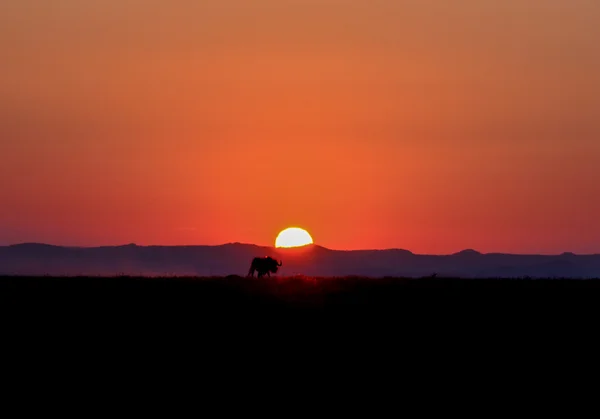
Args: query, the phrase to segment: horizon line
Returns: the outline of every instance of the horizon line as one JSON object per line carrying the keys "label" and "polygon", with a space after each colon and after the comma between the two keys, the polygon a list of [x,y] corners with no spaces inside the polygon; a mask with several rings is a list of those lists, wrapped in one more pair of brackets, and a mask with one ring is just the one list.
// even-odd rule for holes
{"label": "horizon line", "polygon": [[396,247],[384,248],[344,249],[336,249],[330,248],[314,243],[293,248],[278,248],[272,245],[261,245],[252,243],[238,242],[228,242],[220,244],[189,244],[167,245],[156,244],[142,245],[132,242],[123,244],[103,245],[76,246],[68,245],[62,245],[40,242],[22,242],[4,245],[0,245],[0,248],[5,247],[11,247],[31,245],[37,245],[53,247],[66,248],[86,249],[135,246],[136,247],[221,247],[229,245],[236,245],[251,246],[286,251],[308,247],[318,247],[326,250],[340,252],[390,251],[398,251],[407,252],[413,255],[430,256],[451,256],[458,255],[462,253],[474,253],[480,255],[504,255],[527,256],[563,256],[567,255],[582,256],[600,256],[600,253],[576,253],[569,251],[565,251],[558,253],[514,253],[497,251],[495,252],[481,252],[471,248],[467,248],[451,253],[416,253],[410,250]]}

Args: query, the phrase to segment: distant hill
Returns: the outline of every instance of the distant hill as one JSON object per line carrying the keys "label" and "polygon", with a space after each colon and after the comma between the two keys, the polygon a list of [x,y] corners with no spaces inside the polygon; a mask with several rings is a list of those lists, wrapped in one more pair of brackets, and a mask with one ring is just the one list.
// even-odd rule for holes
{"label": "distant hill", "polygon": [[292,249],[279,249],[239,243],[234,243],[217,246],[139,246],[132,244],[122,246],[85,248],[56,246],[34,243],[0,247],[0,275],[59,275],[64,276],[87,275],[110,275],[185,276],[189,275],[208,276],[246,275],[252,257],[270,255],[284,262],[278,275],[341,276],[354,275],[380,277],[388,276],[421,277],[436,273],[438,278],[444,276],[485,278],[490,277],[537,277],[600,278],[600,255],[577,255],[570,253],[552,256],[537,255],[485,254],[470,249],[450,255],[418,255],[402,249],[344,251],[333,250],[315,245]]}

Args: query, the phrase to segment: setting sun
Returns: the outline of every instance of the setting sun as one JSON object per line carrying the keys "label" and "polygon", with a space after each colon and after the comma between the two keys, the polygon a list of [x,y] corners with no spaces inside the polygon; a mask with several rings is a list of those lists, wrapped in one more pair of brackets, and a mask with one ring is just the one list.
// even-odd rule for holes
{"label": "setting sun", "polygon": [[285,248],[298,247],[308,245],[313,243],[312,237],[310,235],[306,230],[299,228],[289,228],[281,231],[276,239],[275,245],[279,248]]}

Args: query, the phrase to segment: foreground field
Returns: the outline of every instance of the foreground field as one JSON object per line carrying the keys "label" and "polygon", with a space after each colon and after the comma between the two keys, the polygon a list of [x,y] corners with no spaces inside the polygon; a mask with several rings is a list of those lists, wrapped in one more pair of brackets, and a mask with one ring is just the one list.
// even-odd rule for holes
{"label": "foreground field", "polygon": [[530,279],[389,278],[333,277],[322,278],[300,277],[245,278],[237,276],[223,277],[174,277],[162,278],[138,277],[0,277],[0,291],[5,303],[30,305],[77,306],[82,309],[94,307],[162,309],[168,307],[173,310],[206,310],[227,312],[260,309],[379,310],[438,309],[442,307],[510,310],[527,307],[545,307],[559,310],[575,298],[582,302],[596,302],[600,288],[600,280]]}
{"label": "foreground field", "polygon": [[3,320],[5,342],[26,342],[34,337],[36,343],[28,346],[32,350],[54,344],[85,345],[96,348],[110,343],[111,348],[136,348],[136,354],[145,353],[151,348],[187,348],[195,353],[209,349],[229,359],[245,359],[249,351],[270,357],[277,355],[289,361],[291,353],[315,356],[328,348],[336,354],[374,351],[408,349],[434,357],[458,345],[469,351],[483,346],[521,351],[538,341],[546,349],[567,343],[585,348],[582,338],[595,336],[595,319],[600,318],[600,280],[471,280],[451,278],[385,278],[375,279],[355,277],[333,278],[280,277],[256,279],[231,276],[218,278],[50,277],[0,277],[0,316]]}

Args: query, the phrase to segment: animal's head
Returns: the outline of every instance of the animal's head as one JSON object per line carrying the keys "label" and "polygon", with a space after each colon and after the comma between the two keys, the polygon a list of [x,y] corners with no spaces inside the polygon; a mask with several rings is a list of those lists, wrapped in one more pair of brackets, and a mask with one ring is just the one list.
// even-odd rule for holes
{"label": "animal's head", "polygon": [[272,273],[276,273],[277,272],[279,267],[282,266],[282,262],[281,261],[279,262],[269,256],[267,256],[266,255],[265,260],[267,263],[268,268]]}

